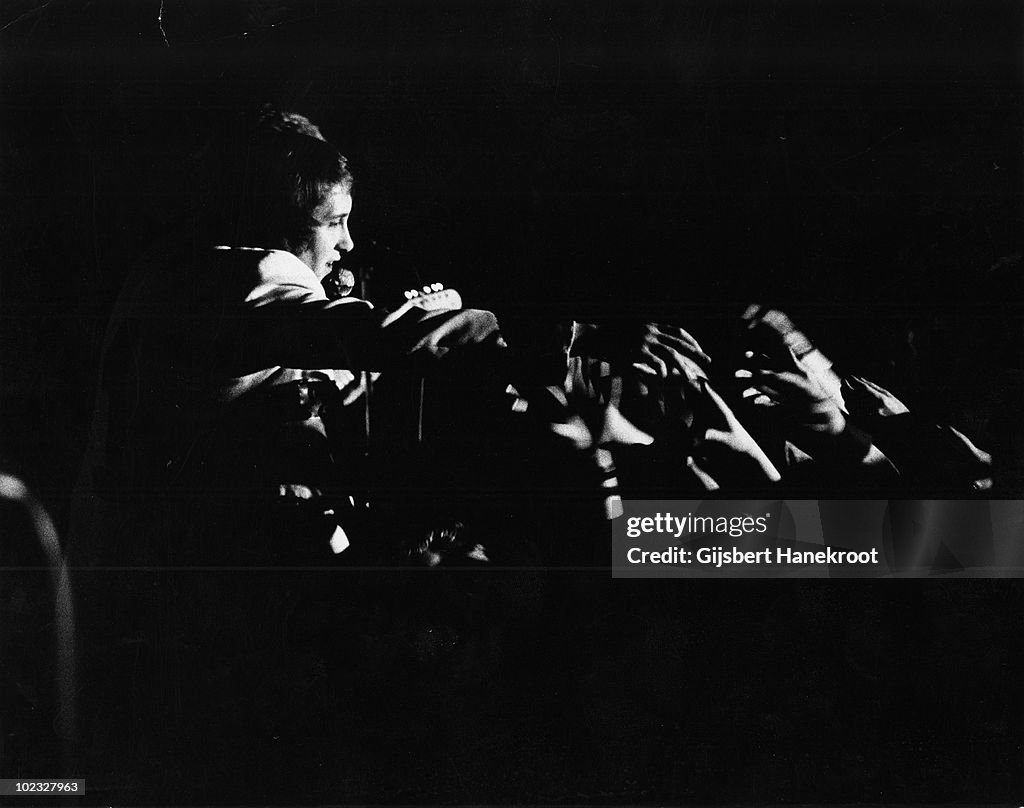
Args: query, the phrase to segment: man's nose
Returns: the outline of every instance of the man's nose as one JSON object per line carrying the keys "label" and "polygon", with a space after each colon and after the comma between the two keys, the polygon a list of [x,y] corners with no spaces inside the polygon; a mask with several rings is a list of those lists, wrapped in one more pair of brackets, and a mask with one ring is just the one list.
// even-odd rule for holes
{"label": "man's nose", "polygon": [[341,252],[346,253],[352,251],[355,245],[349,228],[346,225],[343,229],[336,248]]}

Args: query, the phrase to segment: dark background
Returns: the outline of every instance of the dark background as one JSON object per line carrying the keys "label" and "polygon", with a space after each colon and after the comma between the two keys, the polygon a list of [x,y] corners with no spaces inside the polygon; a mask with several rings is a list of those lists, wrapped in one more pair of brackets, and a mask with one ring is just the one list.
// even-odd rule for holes
{"label": "dark background", "polygon": [[[524,343],[543,317],[565,315],[678,319],[711,345],[727,345],[731,321],[752,298],[778,302],[800,317],[838,362],[871,370],[915,404],[990,440],[1002,386],[1020,383],[1019,278],[990,266],[1021,249],[1022,19],[1017,2],[433,2],[7,0],[0,12],[0,257],[0,460],[28,480],[61,521],[84,442],[106,314],[135,255],[189,222],[192,179],[211,137],[266,101],[307,114],[350,155],[357,177],[353,261],[400,286],[419,278],[457,285],[470,305],[494,309]],[[684,593],[655,582],[589,583],[565,574],[542,579],[544,594],[564,589],[581,595],[524,595],[528,625],[541,632],[532,656],[513,665],[455,641],[456,651],[411,655],[416,687],[459,712],[443,733],[402,734],[403,744],[429,748],[422,765],[354,784],[349,793],[361,799],[510,801],[851,800],[1020,801],[1020,592],[1013,582],[910,585],[695,586]],[[438,720],[427,697],[388,718],[394,732]],[[507,614],[493,618],[507,653],[527,647]],[[451,674],[458,666],[499,682],[491,693]],[[983,375],[994,350],[1005,376]],[[477,640],[491,628],[459,628]],[[495,715],[514,721],[498,732]]]}
{"label": "dark background", "polygon": [[[538,312],[627,315],[682,320],[696,309],[728,322],[752,299],[778,301],[799,315],[839,361],[873,370],[906,358],[907,330],[932,333],[958,327],[934,318],[977,298],[994,261],[1021,249],[1021,18],[1015,3],[819,2],[710,3],[396,2],[128,2],[6,2],[0,29],[2,82],[3,346],[4,449],[39,486],[59,485],[46,499],[56,508],[86,421],[106,311],[136,253],[173,233],[191,213],[190,184],[212,135],[268,100],[311,116],[352,158],[358,179],[354,260],[401,279],[440,279],[458,287],[470,304],[499,310],[512,330]],[[975,382],[959,377],[982,341],[946,337],[917,391],[918,365],[883,380],[902,387],[933,405]],[[715,343],[707,324],[697,337]]]}

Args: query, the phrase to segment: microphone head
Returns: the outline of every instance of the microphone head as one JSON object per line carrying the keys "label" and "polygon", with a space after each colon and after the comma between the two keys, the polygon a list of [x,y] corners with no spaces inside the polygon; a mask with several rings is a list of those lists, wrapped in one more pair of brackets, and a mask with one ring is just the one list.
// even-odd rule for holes
{"label": "microphone head", "polygon": [[356,284],[356,279],[354,274],[351,270],[343,268],[339,268],[330,273],[323,281],[323,285],[327,294],[330,299],[336,299],[350,295],[354,289]]}

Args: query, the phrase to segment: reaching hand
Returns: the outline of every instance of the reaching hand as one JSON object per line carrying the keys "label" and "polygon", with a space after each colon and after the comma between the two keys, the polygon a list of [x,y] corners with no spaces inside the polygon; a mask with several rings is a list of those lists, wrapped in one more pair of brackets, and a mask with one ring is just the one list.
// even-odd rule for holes
{"label": "reaching hand", "polygon": [[858,376],[850,376],[843,379],[844,398],[848,405],[850,413],[855,416],[868,415],[884,417],[906,414],[909,410],[906,405],[887,390],[868,380]]}
{"label": "reaching hand", "polygon": [[751,365],[736,372],[736,377],[749,380],[750,386],[743,397],[753,397],[756,405],[781,406],[790,422],[798,428],[817,434],[838,435],[847,427],[840,383],[827,360],[785,314],[779,311],[752,306],[744,315],[750,335],[758,343],[756,349],[745,353]]}
{"label": "reaching hand", "polygon": [[723,485],[743,485],[753,483],[776,482],[782,477],[771,461],[719,395],[703,380],[699,384],[699,395],[692,397],[698,414],[694,423],[695,428],[704,430],[696,441],[693,454],[688,460],[689,467],[709,490],[717,490]]}
{"label": "reaching hand", "polygon": [[[500,333],[496,317],[492,312],[483,310],[463,309],[456,311],[452,310],[426,311],[420,320],[414,320],[410,328],[418,328],[426,332],[423,336],[413,347],[411,352],[424,351],[440,358],[453,349],[468,346],[488,346],[502,348],[508,347]],[[412,313],[408,313],[403,317],[412,317]]]}
{"label": "reaching hand", "polygon": [[675,376],[691,379],[706,378],[705,368],[712,361],[694,337],[678,326],[649,323],[637,325],[620,326],[577,324],[571,351],[574,355],[588,355],[610,362],[616,371],[631,368],[645,375],[663,379]]}

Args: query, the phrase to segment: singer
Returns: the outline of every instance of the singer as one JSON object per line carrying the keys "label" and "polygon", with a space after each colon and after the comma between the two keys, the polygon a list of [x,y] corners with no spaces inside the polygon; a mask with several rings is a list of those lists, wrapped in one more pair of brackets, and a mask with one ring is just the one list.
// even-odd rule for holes
{"label": "singer", "polygon": [[337,530],[340,511],[349,506],[323,425],[329,409],[349,400],[355,371],[400,368],[429,374],[469,353],[476,359],[504,350],[494,314],[474,309],[428,311],[411,305],[399,317],[388,317],[357,297],[329,299],[321,282],[355,245],[349,224],[353,206],[353,177],[346,158],[304,117],[266,110],[251,130],[222,148],[212,194],[199,205],[206,215],[202,225],[161,256],[148,260],[122,293],[107,334],[96,413],[75,507],[72,553],[83,563],[268,563],[325,560],[344,549],[348,538]]}

